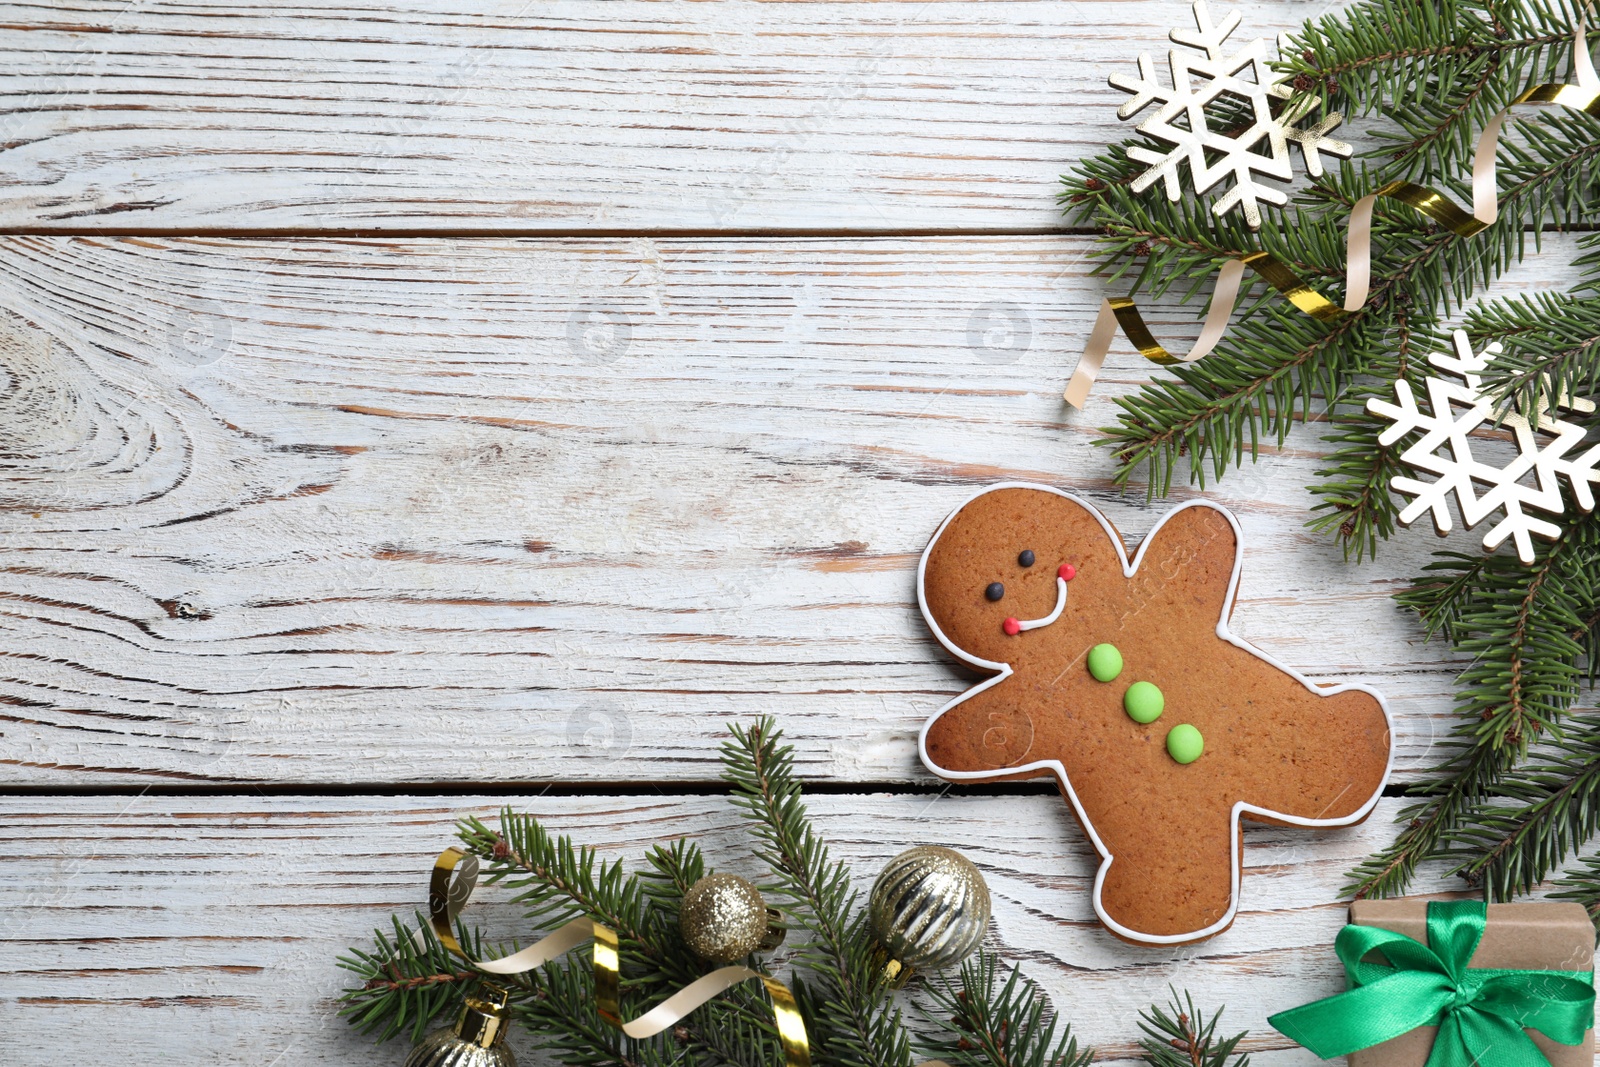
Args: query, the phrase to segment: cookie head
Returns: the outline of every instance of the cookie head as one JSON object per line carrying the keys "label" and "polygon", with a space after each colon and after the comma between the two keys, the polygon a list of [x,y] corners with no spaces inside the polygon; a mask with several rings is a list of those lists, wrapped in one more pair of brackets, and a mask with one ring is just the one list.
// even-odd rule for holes
{"label": "cookie head", "polygon": [[970,657],[991,662],[1012,662],[1045,627],[1071,626],[1071,601],[1076,591],[1104,580],[1122,580],[1122,566],[1107,532],[1096,517],[1075,500],[1037,488],[1003,487],[980,494],[955,513],[940,530],[924,555],[919,594],[924,614],[948,643]]}

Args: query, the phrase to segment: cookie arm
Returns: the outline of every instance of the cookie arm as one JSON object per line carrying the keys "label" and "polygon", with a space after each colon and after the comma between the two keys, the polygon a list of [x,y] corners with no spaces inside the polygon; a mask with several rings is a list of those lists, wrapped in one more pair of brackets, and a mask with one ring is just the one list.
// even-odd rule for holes
{"label": "cookie arm", "polygon": [[1187,608],[1192,601],[1197,614],[1221,619],[1232,607],[1232,593],[1237,584],[1241,546],[1236,522],[1226,510],[1204,502],[1192,502],[1170,512],[1141,545],[1130,582],[1133,604],[1141,603],[1140,592],[1162,594],[1146,598],[1159,601],[1179,590]]}
{"label": "cookie arm", "polygon": [[1009,671],[958,697],[926,724],[921,737],[921,756],[932,773],[954,780],[1034,777],[1047,772],[1014,770],[1034,759],[1035,723],[1007,686]]}

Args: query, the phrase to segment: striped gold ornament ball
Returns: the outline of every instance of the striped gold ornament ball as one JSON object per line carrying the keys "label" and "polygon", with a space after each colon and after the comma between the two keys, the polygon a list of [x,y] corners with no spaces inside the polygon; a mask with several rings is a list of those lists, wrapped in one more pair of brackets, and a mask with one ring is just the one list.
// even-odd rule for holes
{"label": "striped gold ornament ball", "polygon": [[456,1024],[432,1032],[416,1046],[405,1061],[405,1067],[516,1067],[515,1057],[504,1041],[508,1020],[508,998],[503,990],[489,988],[483,997],[468,997]]}
{"label": "striped gold ornament ball", "polygon": [[869,918],[875,938],[890,957],[915,970],[933,970],[956,964],[974,952],[985,935],[991,912],[991,898],[981,873],[971,861],[952,849],[936,846],[917,846],[898,855],[888,863],[873,886],[869,902]]}

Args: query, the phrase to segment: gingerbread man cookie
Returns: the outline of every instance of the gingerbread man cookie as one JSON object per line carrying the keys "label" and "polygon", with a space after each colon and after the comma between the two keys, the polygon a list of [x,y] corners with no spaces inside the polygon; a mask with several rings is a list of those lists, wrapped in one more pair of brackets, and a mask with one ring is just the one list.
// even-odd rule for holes
{"label": "gingerbread man cookie", "polygon": [[1393,754],[1388,711],[1380,695],[1360,685],[1316,685],[1228,632],[1239,574],[1241,533],[1230,513],[1196,501],[1167,513],[1129,562],[1121,536],[1093,506],[1064,492],[1038,485],[1004,484],[985,488],[946,518],[923,554],[918,571],[918,601],[932,633],[954,656],[993,676],[942,708],[922,729],[921,758],[934,773],[954,781],[1023,779],[1052,774],[1102,859],[1093,889],[1096,913],[1111,932],[1129,941],[1165,945],[1208,938],[1229,927],[1237,910],[1242,852],[1240,819],[1304,827],[1346,826],[1365,819],[1381,795]]}

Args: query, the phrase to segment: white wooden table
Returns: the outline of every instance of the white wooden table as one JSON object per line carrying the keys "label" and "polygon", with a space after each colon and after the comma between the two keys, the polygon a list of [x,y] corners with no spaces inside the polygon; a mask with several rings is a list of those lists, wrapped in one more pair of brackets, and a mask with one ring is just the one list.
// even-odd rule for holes
{"label": "white wooden table", "polygon": [[[80,1],[0,5],[0,486],[3,504],[0,928],[0,1031],[59,1044],[8,1046],[8,1063],[399,1064],[402,1046],[373,1047],[334,1017],[338,951],[423,900],[423,871],[459,816],[514,805],[617,854],[688,833],[724,868],[755,872],[738,820],[713,786],[723,723],[772,712],[796,744],[822,828],[863,877],[911,842],[960,846],[984,868],[997,902],[992,945],[1044,983],[1080,1034],[1113,1062],[1131,1055],[1137,1010],[1176,985],[1227,1011],[1265,1067],[1315,1062],[1264,1026],[1269,1012],[1333,990],[1343,873],[1390,836],[1394,798],[1364,827],[1322,834],[1251,830],[1243,910],[1234,929],[1204,945],[1165,951],[1122,946],[1091,921],[1088,848],[1049,785],[1012,799],[941,786],[917,764],[913,741],[923,718],[967,683],[928,639],[912,602],[912,566],[935,523],[972,487],[1001,478],[1041,479],[1088,494],[1133,538],[1164,509],[1117,491],[1094,429],[1151,369],[1120,346],[1087,413],[1070,415],[1058,396],[1097,307],[1091,236],[1065,227],[1053,203],[1057,175],[1119,133],[1107,79],[1188,17],[1185,4],[1144,0],[574,2],[249,5]],[[1436,544],[1419,530],[1359,569],[1303,527],[1323,447],[1311,432],[1210,494],[1236,509],[1250,538],[1237,629],[1308,673],[1378,684],[1398,712],[1399,783],[1416,779],[1449,725],[1453,663],[1389,598]],[[1324,10],[1321,2],[1246,2],[1246,33],[1276,33]],[[1571,246],[1556,240],[1495,292],[1567,282]],[[1168,308],[1160,322],[1193,333],[1193,313]]]}

